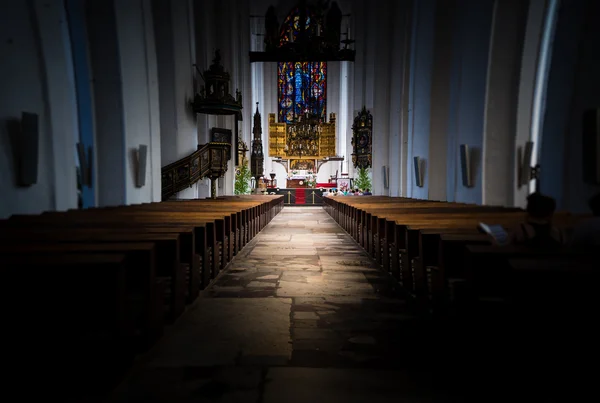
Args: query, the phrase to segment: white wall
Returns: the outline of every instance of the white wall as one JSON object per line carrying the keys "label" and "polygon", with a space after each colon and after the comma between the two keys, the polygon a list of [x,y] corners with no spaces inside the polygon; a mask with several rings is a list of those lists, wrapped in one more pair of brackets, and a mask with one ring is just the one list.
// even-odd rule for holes
{"label": "white wall", "polygon": [[136,1],[116,1],[116,22],[122,87],[124,136],[124,154],[126,159],[125,172],[125,204],[137,204],[154,200],[153,187],[160,182],[160,175],[158,182],[153,179],[154,171],[146,169],[146,185],[142,187],[137,187],[136,182],[137,151],[140,145],[145,145],[149,148],[147,168],[161,162],[152,160],[158,157],[158,153],[152,153],[152,147],[155,143],[152,137],[157,135],[156,127],[151,124],[158,114],[157,103],[149,101],[157,95],[156,88],[151,92],[151,84],[156,83],[156,58],[150,55],[146,49],[154,49],[154,41],[148,35],[147,25],[152,25],[150,0],[138,0]]}
{"label": "white wall", "polygon": [[[189,11],[189,5],[186,1],[165,0],[153,1],[154,23],[154,34],[156,42],[160,104],[160,123],[161,165],[165,166],[187,156],[196,151],[198,142],[196,122],[196,118],[190,105],[194,95],[193,65],[194,63],[192,55],[193,49],[192,43],[194,30],[190,24]],[[190,188],[180,191],[175,197],[181,199],[197,198],[199,188],[195,185]]]}
{"label": "white wall", "polygon": [[[13,214],[34,214],[47,210],[75,208],[77,204],[74,150],[76,134],[76,108],[74,98],[75,89],[70,58],[70,45],[67,39],[66,21],[62,1],[0,2],[0,52],[2,59],[0,68],[0,158],[0,218],[5,218]],[[37,184],[27,188],[16,187],[16,162],[6,123],[12,119],[19,119],[23,111],[39,114],[39,140],[38,179]]]}
{"label": "white wall", "polygon": [[493,20],[487,81],[485,122],[484,127],[483,176],[482,203],[490,205],[504,205],[509,206],[513,204],[513,168],[517,162],[513,155],[515,136],[519,77],[520,71],[527,9],[521,0],[509,0],[496,3]]}

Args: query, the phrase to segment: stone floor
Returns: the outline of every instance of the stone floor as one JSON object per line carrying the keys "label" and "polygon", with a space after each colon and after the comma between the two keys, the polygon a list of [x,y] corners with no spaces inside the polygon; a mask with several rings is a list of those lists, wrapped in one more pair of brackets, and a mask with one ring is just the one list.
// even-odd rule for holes
{"label": "stone floor", "polygon": [[134,402],[226,402],[230,403],[387,402],[457,401],[458,395],[451,397],[443,382],[447,370],[431,342],[436,331],[410,315],[403,300],[397,296],[387,276],[372,266],[372,262],[350,237],[319,207],[286,207],[235,259],[168,332],[156,348],[136,365],[129,377],[116,391],[111,401]]}

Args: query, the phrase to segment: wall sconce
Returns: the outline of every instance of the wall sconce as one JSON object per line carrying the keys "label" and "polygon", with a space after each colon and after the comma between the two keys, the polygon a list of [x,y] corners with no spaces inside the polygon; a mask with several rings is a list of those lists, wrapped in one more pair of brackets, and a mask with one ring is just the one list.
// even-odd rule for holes
{"label": "wall sconce", "polygon": [[471,152],[467,144],[461,144],[460,147],[460,156],[461,166],[462,180],[463,186],[469,188],[473,186],[472,180],[471,169]]}
{"label": "wall sconce", "polygon": [[136,152],[135,164],[136,168],[136,187],[140,188],[145,186],[146,181],[147,161],[147,152],[148,148],[147,145],[140,145]]}
{"label": "wall sconce", "polygon": [[81,180],[81,185],[91,187],[92,179],[91,181],[92,175],[91,177],[92,167],[91,148],[88,148],[88,151],[86,152],[84,144],[80,143],[76,143],[77,151],[79,161]]}
{"label": "wall sconce", "polygon": [[413,158],[414,164],[414,168],[415,182],[418,187],[423,187],[424,179],[424,160],[417,156]]}
{"label": "wall sconce", "polygon": [[382,166],[382,172],[383,184],[385,189],[389,189],[389,167],[385,166]]}
{"label": "wall sconce", "polygon": [[532,171],[531,162],[533,150],[534,142],[528,141],[525,146],[524,152],[522,152],[522,155],[519,155],[518,178],[518,185],[519,187],[527,185],[532,178]]}

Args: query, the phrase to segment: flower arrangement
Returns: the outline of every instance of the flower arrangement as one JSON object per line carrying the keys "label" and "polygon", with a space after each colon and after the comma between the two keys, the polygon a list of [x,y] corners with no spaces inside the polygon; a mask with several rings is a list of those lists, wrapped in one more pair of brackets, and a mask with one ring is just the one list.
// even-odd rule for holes
{"label": "flower arrangement", "polygon": [[316,175],[312,175],[307,176],[307,186],[313,188],[315,187],[317,182],[316,179]]}

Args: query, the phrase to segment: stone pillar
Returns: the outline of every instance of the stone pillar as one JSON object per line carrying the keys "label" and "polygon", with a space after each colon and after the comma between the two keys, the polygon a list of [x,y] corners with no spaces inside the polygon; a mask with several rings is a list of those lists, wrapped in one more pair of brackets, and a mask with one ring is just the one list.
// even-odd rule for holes
{"label": "stone pillar", "polygon": [[428,171],[429,181],[429,198],[433,200],[446,200],[447,159],[448,141],[447,137],[450,108],[450,89],[453,49],[453,34],[456,27],[454,21],[456,17],[455,11],[457,0],[438,2],[435,14],[434,60],[432,69],[430,134],[429,149],[429,167]]}
{"label": "stone pillar", "polygon": [[[124,139],[122,156],[124,157],[123,166],[126,204],[136,204],[153,201],[153,186],[160,184],[160,177],[153,177],[153,166],[160,165],[158,154],[152,147],[155,143],[152,137],[160,135],[154,117],[159,114],[158,104],[155,97],[157,96],[156,58],[152,53],[155,46],[152,34],[149,29],[152,25],[152,17],[150,0],[144,0],[136,2],[127,2],[115,1],[115,8],[118,48],[118,57],[121,82],[122,116]],[[140,145],[148,146],[148,161],[146,169],[146,186],[138,187],[136,183],[137,165],[137,151]],[[154,162],[153,157],[159,160]]]}
{"label": "stone pillar", "polygon": [[524,149],[526,142],[530,140],[531,130],[535,82],[538,65],[539,49],[542,36],[546,6],[546,1],[531,1],[529,4],[522,56],[521,68],[519,80],[519,89],[517,106],[516,135],[513,147],[513,154],[515,158],[513,165],[513,200],[514,206],[521,207],[525,207],[526,203],[526,198],[529,193],[529,186],[519,186],[519,174],[518,165],[521,162],[516,159]]}
{"label": "stone pillar", "polygon": [[518,92],[518,82],[520,73],[527,11],[527,3],[517,0],[503,0],[495,4],[490,43],[490,47],[485,108],[483,164],[482,179],[483,177],[482,203],[488,205],[509,206],[513,204],[513,166],[517,163],[514,154],[514,129],[516,125]]}
{"label": "stone pillar", "polygon": [[[196,123],[196,117],[190,105],[195,93],[193,77],[193,63],[190,44],[195,30],[189,24],[187,3],[174,0],[153,0],[153,9],[155,17],[154,29],[157,45],[158,74],[160,86],[161,149],[162,165],[167,165],[187,156],[196,151],[198,143]],[[198,197],[197,186],[178,192],[177,198],[194,198]]]}
{"label": "stone pillar", "polygon": [[[456,64],[452,75],[451,98],[453,104],[452,119],[447,154],[449,161],[447,170],[449,177],[447,182],[455,186],[447,186],[449,192],[448,199],[458,202],[481,204],[482,200],[482,159],[485,106],[490,39],[494,1],[490,0],[460,0],[456,9],[455,44],[453,57]],[[460,147],[463,143],[468,146],[471,154],[471,176],[472,186],[468,187],[463,184],[460,156]]]}
{"label": "stone pillar", "polygon": [[52,144],[52,164],[41,166],[38,169],[47,170],[53,175],[53,197],[54,209],[58,211],[77,208],[77,186],[75,152],[75,145],[79,140],[77,109],[74,78],[73,63],[64,3],[58,0],[44,1],[37,0],[33,2],[39,35],[41,55],[45,61],[41,64],[45,67],[46,93],[48,106],[49,122],[48,128]]}
{"label": "stone pillar", "polygon": [[[427,199],[429,194],[428,190],[429,182],[429,142],[430,120],[431,80],[434,50],[435,0],[425,0],[413,3],[411,41],[409,103],[408,125],[409,129],[407,140],[408,144],[407,162],[408,166],[407,173],[407,196],[422,199]],[[418,187],[415,182],[415,174],[413,166],[413,157],[420,157],[424,162],[423,187]]]}
{"label": "stone pillar", "polygon": [[126,203],[126,158],[123,101],[123,82],[121,78],[121,65],[119,52],[115,4],[111,1],[97,0],[89,0],[87,4],[87,24],[90,48],[90,59],[92,75],[96,140],[95,157],[98,206],[109,206],[122,205]]}

